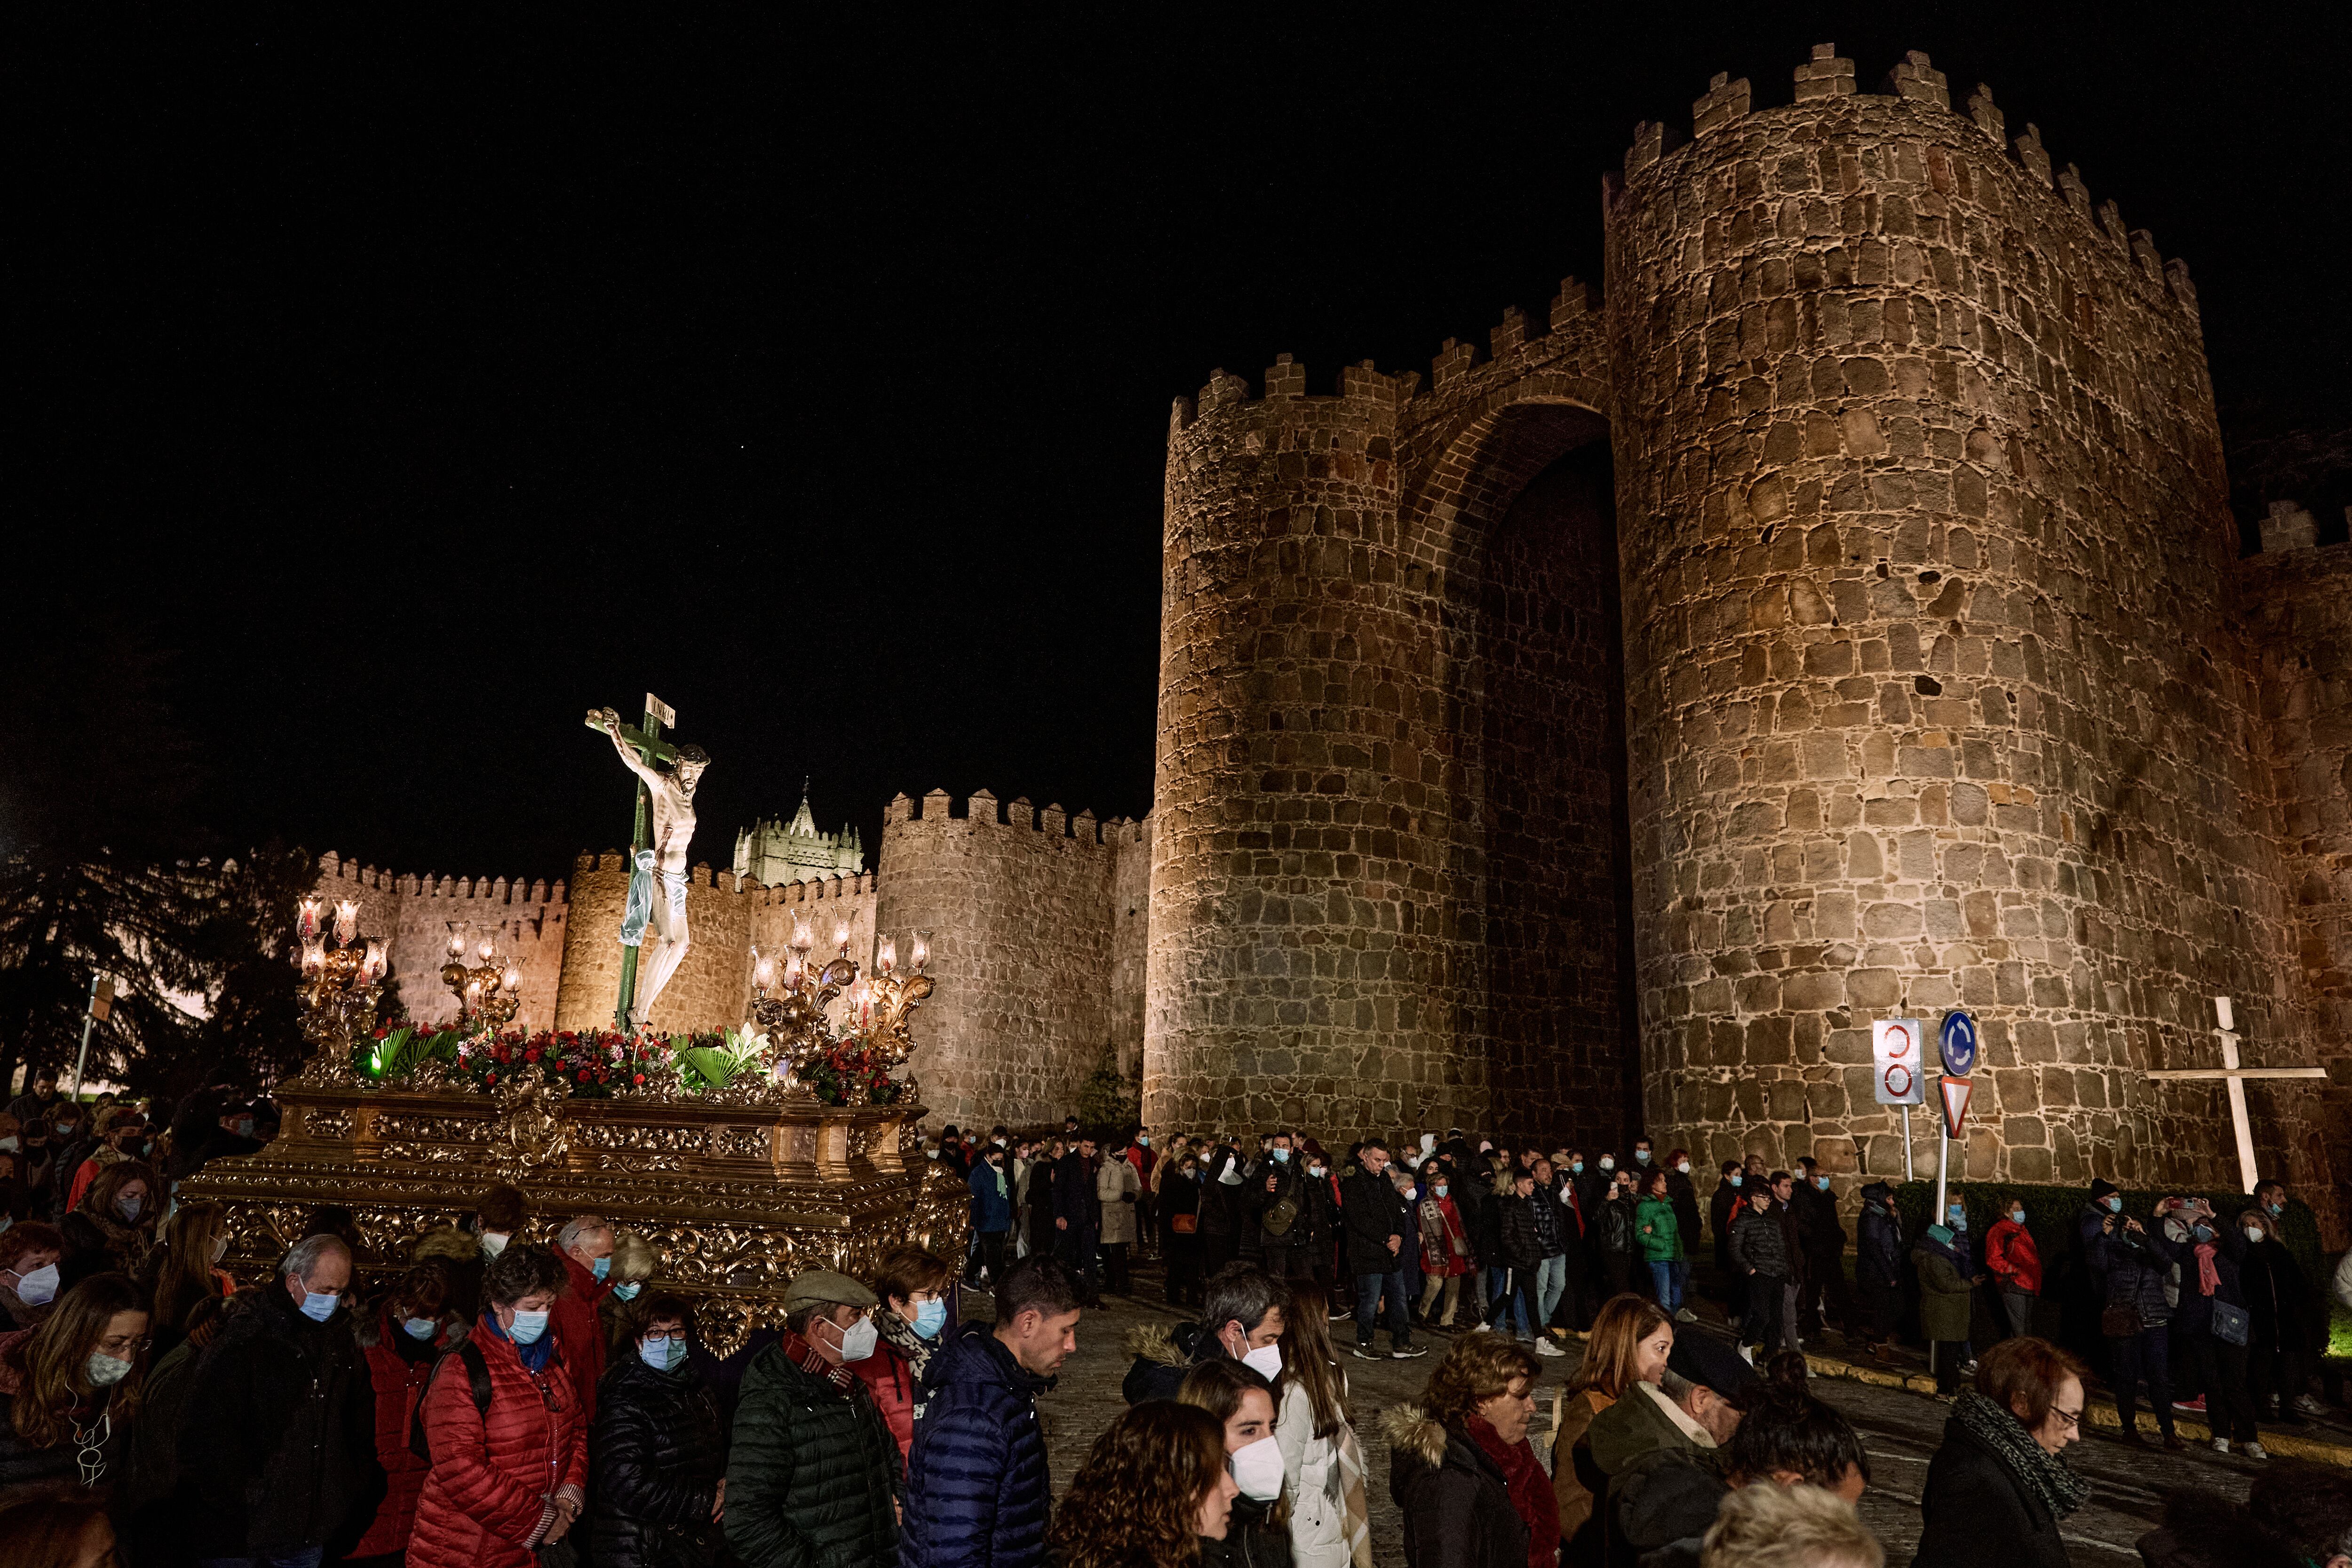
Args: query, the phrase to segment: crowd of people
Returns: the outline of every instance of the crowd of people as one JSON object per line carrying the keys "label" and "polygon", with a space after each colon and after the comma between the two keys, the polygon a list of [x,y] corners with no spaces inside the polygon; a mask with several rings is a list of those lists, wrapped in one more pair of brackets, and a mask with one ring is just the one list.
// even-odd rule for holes
{"label": "crowd of people", "polygon": [[[1378,1434],[1409,1568],[1581,1568],[1879,1564],[1884,1553],[1853,1510],[1871,1468],[1853,1426],[1806,1387],[1803,1341],[1839,1323],[1852,1346],[1883,1348],[1914,1309],[1954,1408],[1923,1489],[1920,1564],[2066,1561],[2060,1525],[2089,1495],[2063,1451],[2081,1436],[2092,1359],[2038,1336],[2045,1268],[2018,1207],[1973,1243],[1964,1204],[1910,1236],[1884,1184],[1863,1187],[1849,1289],[1845,1223],[1827,1173],[1727,1162],[1704,1211],[1686,1152],[1548,1150],[1454,1133],[1327,1151],[1311,1137],[1112,1136],[945,1132],[926,1149],[971,1191],[971,1242],[957,1259],[899,1245],[852,1276],[808,1268],[789,1280],[780,1323],[716,1354],[646,1239],[594,1214],[541,1215],[510,1185],[401,1247],[405,1264],[369,1287],[352,1212],[320,1205],[268,1279],[232,1279],[222,1206],[172,1196],[180,1172],[268,1131],[253,1108],[206,1106],[197,1121],[126,1104],[76,1108],[39,1080],[0,1125],[11,1224],[0,1231],[0,1537],[10,1563],[396,1568],[783,1568],[787,1565],[1370,1568],[1370,1465],[1344,1360],[1435,1359],[1418,1399],[1381,1413]],[[2188,1369],[2221,1447],[2263,1458],[2254,1422],[2308,1414],[2307,1284],[2277,1235],[2286,1194],[2266,1183],[2242,1214],[2168,1198],[2140,1217],[2095,1182],[2068,1238],[2092,1284],[2095,1349],[2133,1442],[2137,1384],[2173,1447],[2174,1373]],[[1040,1405],[1102,1293],[1130,1294],[1138,1253],[1166,1259],[1166,1297],[1191,1315],[1132,1331],[1120,1414],[1055,1500]],[[2345,1488],[2310,1478],[2221,1508],[2278,1561],[2332,1562],[2322,1536],[2352,1521]],[[2206,1555],[2208,1509],[2151,1537],[2165,1568],[2240,1559]],[[1583,1351],[1545,1432],[1533,1396],[1545,1359]],[[1696,1289],[1719,1291],[1738,1335],[1693,1331]],[[992,1320],[963,1321],[958,1279],[992,1298]],[[1997,1307],[1999,1336],[1978,1352],[1983,1291]],[[1695,1279],[1691,1255],[1711,1230],[1715,1266]],[[58,1152],[28,1161],[25,1128]]]}

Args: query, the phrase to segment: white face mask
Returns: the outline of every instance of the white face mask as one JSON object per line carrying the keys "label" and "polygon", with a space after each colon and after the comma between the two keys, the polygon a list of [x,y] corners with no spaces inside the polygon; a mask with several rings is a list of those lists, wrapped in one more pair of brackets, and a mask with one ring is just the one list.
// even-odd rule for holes
{"label": "white face mask", "polygon": [[16,1286],[16,1295],[28,1306],[44,1306],[55,1299],[59,1281],[59,1272],[56,1264],[49,1264],[22,1275]]}
{"label": "white face mask", "polygon": [[1688,1174],[1692,1167],[1688,1161],[1679,1162],[1676,1168],[1679,1173]]}
{"label": "white face mask", "polygon": [[1615,1163],[1612,1156],[1604,1156],[1599,1161],[1600,1168],[1605,1171],[1613,1170]]}
{"label": "white face mask", "polygon": [[1229,1457],[1229,1467],[1241,1493],[1254,1500],[1269,1501],[1280,1494],[1284,1479],[1283,1462],[1277,1440],[1270,1436],[1243,1447]]}
{"label": "white face mask", "polygon": [[509,1238],[508,1233],[483,1232],[479,1239],[481,1250],[487,1258],[494,1259],[499,1256],[508,1245]]}
{"label": "white face mask", "polygon": [[1256,1372],[1270,1383],[1280,1377],[1283,1363],[1278,1345],[1265,1345],[1250,1351],[1241,1358],[1243,1364]]}
{"label": "white face mask", "polygon": [[2245,1234],[2249,1242],[2253,1243],[2260,1243],[2263,1238],[2265,1234],[2262,1226],[2250,1226],[2245,1227]]}
{"label": "white face mask", "polygon": [[841,1353],[844,1363],[858,1362],[869,1358],[875,1351],[877,1341],[877,1330],[870,1318],[861,1318],[845,1330],[835,1329],[841,1334]]}

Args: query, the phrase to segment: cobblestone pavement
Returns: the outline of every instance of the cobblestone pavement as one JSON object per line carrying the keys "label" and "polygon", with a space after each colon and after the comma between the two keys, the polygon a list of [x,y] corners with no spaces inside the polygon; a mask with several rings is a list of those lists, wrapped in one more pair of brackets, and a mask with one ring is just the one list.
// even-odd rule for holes
{"label": "cobblestone pavement", "polygon": [[[2064,1523],[2075,1563],[2114,1568],[2138,1562],[2134,1542],[2158,1521],[2166,1491],[2189,1486],[2242,1498],[2258,1463],[2199,1448],[2182,1456],[2126,1447],[2110,1436],[2095,1436],[2068,1449],[2070,1459],[2094,1486],[2093,1502]],[[1819,1377],[1812,1388],[1853,1421],[1872,1458],[1874,1478],[1859,1508],[1897,1566],[1909,1562],[1919,1536],[1918,1494],[1948,1415],[1948,1406],[1932,1396]],[[1137,1298],[1106,1297],[1103,1310],[1087,1312],[1078,1330],[1078,1352],[1066,1365],[1057,1385],[1042,1402],[1056,1498],[1066,1489],[1090,1445],[1125,1406],[1119,1386],[1131,1362],[1120,1346],[1128,1329],[1143,1322],[1179,1321],[1187,1315],[1158,1303],[1158,1279],[1138,1269]],[[1424,1335],[1431,1355],[1407,1362],[1347,1360],[1357,1427],[1370,1470],[1369,1500],[1375,1561],[1384,1568],[1402,1568],[1398,1514],[1388,1495],[1388,1456],[1378,1418],[1389,1406],[1415,1398],[1451,1336]],[[1549,1433],[1552,1399],[1580,1359],[1573,1342],[1563,1358],[1547,1361],[1538,1386],[1538,1438]],[[984,1294],[965,1293],[966,1315],[985,1317],[989,1310]],[[1335,1325],[1335,1342],[1345,1354],[1353,1336],[1347,1325]]]}

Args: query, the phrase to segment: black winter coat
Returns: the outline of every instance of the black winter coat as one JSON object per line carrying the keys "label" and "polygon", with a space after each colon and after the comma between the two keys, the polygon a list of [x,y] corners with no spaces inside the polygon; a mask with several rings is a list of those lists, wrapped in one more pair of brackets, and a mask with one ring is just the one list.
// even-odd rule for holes
{"label": "black winter coat", "polygon": [[2242,1279],[2241,1264],[2248,1247],[2242,1231],[2234,1225],[2215,1226],[2213,1262],[2217,1278],[2217,1289],[2210,1298],[2202,1293],[2194,1240],[2183,1249],[2178,1304],[2174,1318],[2176,1340],[2179,1333],[2204,1334],[2210,1332],[2213,1302],[2217,1300],[2245,1309],[2247,1304]]}
{"label": "black winter coat", "polygon": [[341,1536],[369,1500],[376,1466],[373,1388],[343,1307],[322,1324],[303,1315],[281,1281],[276,1279],[241,1296],[196,1365],[179,1424],[175,1502],[191,1555],[197,1559],[246,1556],[266,1550],[323,1546]]}
{"label": "black winter coat", "polygon": [[1719,1177],[1717,1187],[1709,1198],[1709,1219],[1718,1267],[1728,1268],[1730,1226],[1742,1205],[1742,1188],[1734,1186],[1727,1180]]}
{"label": "black winter coat", "polygon": [[1511,1504],[1505,1476],[1475,1443],[1449,1432],[1439,1462],[1433,1466],[1422,1447],[1399,1445],[1391,1448],[1390,1490],[1402,1513],[1405,1568],[1528,1568],[1530,1532]]}
{"label": "black winter coat", "polygon": [[1544,1258],[1534,1205],[1553,1201],[1548,1194],[1538,1192],[1524,1199],[1515,1194],[1498,1200],[1500,1248],[1499,1260],[1508,1268],[1524,1271],[1537,1268]]}
{"label": "black winter coat", "polygon": [[[1404,1249],[1413,1245],[1417,1231],[1404,1198],[1396,1191],[1385,1169],[1377,1175],[1360,1169],[1342,1183],[1342,1210],[1349,1272],[1360,1277],[1400,1270]],[[1387,1243],[1391,1236],[1399,1238],[1398,1249],[1392,1252]]]}
{"label": "black winter coat", "polygon": [[[1252,1176],[1244,1189],[1250,1224],[1258,1231],[1262,1247],[1287,1248],[1303,1246],[1310,1239],[1311,1228],[1307,1209],[1310,1200],[1306,1190],[1309,1184],[1299,1158],[1295,1152],[1289,1163],[1269,1161]],[[1265,1228],[1265,1215],[1287,1196],[1297,1209],[1287,1231],[1278,1236]],[[1270,1194],[1266,1189],[1269,1175],[1276,1181],[1276,1190]]]}
{"label": "black winter coat", "polygon": [[1729,1251],[1734,1267],[1768,1278],[1786,1280],[1793,1277],[1780,1214],[1769,1209],[1759,1214],[1750,1205],[1748,1211],[1736,1217]]}
{"label": "black winter coat", "polygon": [[1899,1221],[1881,1208],[1865,1205],[1857,1220],[1856,1282],[1874,1290],[1899,1289],[1904,1270],[1905,1248],[1902,1240]]}
{"label": "black winter coat", "polygon": [[[1069,1232],[1099,1233],[1101,1226],[1101,1204],[1096,1183],[1096,1169],[1085,1155],[1074,1150],[1064,1156],[1055,1166],[1053,1181],[1054,1211],[1056,1221],[1067,1219]],[[1055,1229],[1058,1235],[1062,1227],[1057,1223]]]}
{"label": "black winter coat", "polygon": [[726,1446],[714,1394],[688,1364],[671,1373],[654,1370],[630,1347],[600,1379],[591,1444],[592,1559],[601,1568],[701,1568],[717,1561],[724,1537],[712,1515],[726,1463]]}
{"label": "black winter coat", "polygon": [[1292,1568],[1294,1559],[1288,1528],[1266,1521],[1272,1505],[1239,1496],[1233,1500],[1226,1534],[1221,1541],[1203,1537],[1199,1540],[1200,1568]]}
{"label": "black winter coat", "polygon": [[2311,1303],[2311,1293],[2300,1267],[2290,1251],[2268,1233],[2261,1243],[2247,1245],[2239,1267],[2254,1337],[2266,1342],[2302,1347],[2311,1340],[2317,1315]]}
{"label": "black winter coat", "polygon": [[1667,1194],[1675,1214],[1680,1238],[1686,1256],[1696,1257],[1701,1237],[1700,1218],[1696,1189],[1692,1176],[1671,1168],[1666,1173]]}
{"label": "black winter coat", "polygon": [[2113,1233],[2095,1232],[2089,1241],[2089,1258],[2104,1279],[2105,1307],[2112,1308],[2128,1304],[2137,1308],[2143,1326],[2153,1326],[2168,1321],[2173,1310],[2165,1295],[2165,1284],[2171,1265],[2187,1258],[2187,1250],[2163,1235],[2161,1225],[2154,1225],[2139,1233],[2126,1233],[2120,1216]]}
{"label": "black winter coat", "polygon": [[1943,1443],[1930,1461],[1920,1502],[1925,1526],[1913,1568],[1978,1568],[1992,1563],[2006,1568],[2068,1568],[2070,1559],[2056,1519],[1999,1454],[1973,1436],[1956,1416],[1948,1419]]}
{"label": "black winter coat", "polygon": [[747,1568],[862,1568],[896,1562],[898,1535],[893,1502],[901,1489],[902,1465],[896,1440],[861,1383],[843,1391],[793,1362],[787,1338],[756,1357],[743,1378],[728,1458],[724,1529],[728,1544]]}
{"label": "black winter coat", "polygon": [[1837,1212],[1835,1194],[1804,1184],[1793,1188],[1794,1206],[1803,1251],[1808,1258],[1833,1259],[1842,1252],[1847,1237]]}

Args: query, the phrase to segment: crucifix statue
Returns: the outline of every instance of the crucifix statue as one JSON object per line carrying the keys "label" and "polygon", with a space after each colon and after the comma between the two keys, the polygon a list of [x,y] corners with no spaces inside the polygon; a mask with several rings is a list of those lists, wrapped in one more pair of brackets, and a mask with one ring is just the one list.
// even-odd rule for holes
{"label": "crucifix statue", "polygon": [[2233,1001],[2229,995],[2213,998],[2220,1027],[2213,1031],[2221,1042],[2221,1067],[2219,1070],[2207,1068],[2152,1070],[2144,1075],[2154,1080],[2221,1080],[2225,1081],[2244,1191],[2252,1194],[2259,1179],[2243,1081],[2250,1079],[2326,1079],[2327,1070],[2319,1067],[2251,1068],[2240,1066],[2240,1035],[2234,1031]]}
{"label": "crucifix statue", "polygon": [[[644,1026],[656,999],[688,951],[688,847],[697,822],[692,799],[709,758],[697,745],[673,746],[659,739],[664,724],[675,726],[675,712],[648,692],[643,730],[625,726],[614,708],[588,711],[586,724],[607,734],[625,765],[638,778],[631,849],[631,877],[620,940],[624,949],[615,1024],[624,1033]],[[656,939],[641,996],[636,985],[640,948],[648,927]],[[671,763],[667,772],[656,764]]]}

